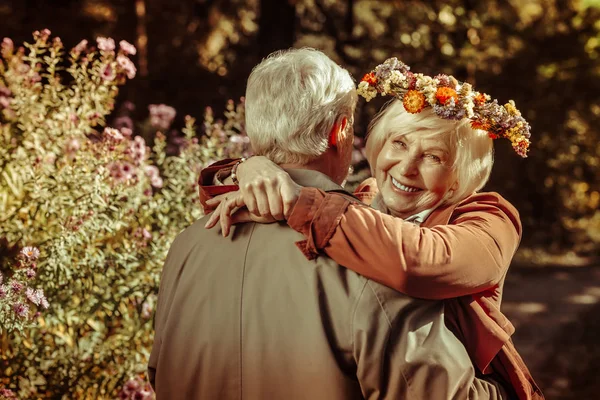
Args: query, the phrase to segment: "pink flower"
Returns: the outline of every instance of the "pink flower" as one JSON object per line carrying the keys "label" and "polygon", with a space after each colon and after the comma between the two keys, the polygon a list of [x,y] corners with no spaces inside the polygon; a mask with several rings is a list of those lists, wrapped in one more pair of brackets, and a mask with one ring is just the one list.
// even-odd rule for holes
{"label": "pink flower", "polygon": [[98,49],[102,51],[109,52],[114,51],[115,49],[115,43],[113,39],[112,38],[98,37],[97,40]]}
{"label": "pink flower", "polygon": [[12,94],[11,90],[6,87],[2,86],[0,86],[0,96],[3,96],[10,97]]}
{"label": "pink flower", "polygon": [[78,139],[74,138],[72,138],[67,142],[65,150],[67,154],[73,154],[75,153],[80,149],[81,145]]}
{"label": "pink flower", "polygon": [[149,319],[152,315],[152,307],[147,301],[143,303],[142,308],[141,316],[145,319]]}
{"label": "pink flower", "polygon": [[7,58],[12,54],[14,49],[14,45],[13,41],[9,38],[5,37],[2,42],[0,46],[0,53],[2,57]]}
{"label": "pink flower", "polygon": [[0,299],[5,298],[7,294],[9,289],[7,285],[1,285],[0,288]]}
{"label": "pink flower", "polygon": [[151,185],[156,188],[159,189],[163,187],[163,179],[160,177],[153,177],[151,180]]}
{"label": "pink flower", "polygon": [[117,118],[116,118],[114,122],[114,126],[118,129],[123,129],[121,128],[126,127],[130,129],[130,130],[133,129],[134,125],[132,119],[128,116],[121,116]]}
{"label": "pink flower", "polygon": [[85,40],[82,40],[74,47],[72,51],[76,54],[78,55],[87,49],[88,41],[84,39]]}
{"label": "pink flower", "polygon": [[[31,288],[27,288],[26,292],[26,296],[28,299],[30,301],[37,306],[41,305],[46,299],[42,289],[36,289],[35,291]],[[47,301],[44,302],[47,304]],[[47,305],[46,307],[43,308],[47,308]]]}
{"label": "pink flower", "polygon": [[116,73],[114,69],[110,64],[107,64],[102,67],[101,72],[101,78],[104,80],[109,82],[114,80],[116,77]]}
{"label": "pink flower", "polygon": [[0,96],[0,107],[3,108],[10,108],[10,102],[8,98],[3,96]]}
{"label": "pink flower", "polygon": [[108,139],[117,142],[123,141],[124,137],[119,130],[112,128],[108,128],[108,127],[104,129],[104,134]]}
{"label": "pink flower", "polygon": [[117,62],[126,74],[129,79],[133,79],[136,75],[136,68],[132,61],[127,57],[121,54],[117,56]]}
{"label": "pink flower", "polygon": [[131,129],[127,127],[124,127],[120,128],[120,130],[123,135],[123,136],[127,137],[131,137],[132,133],[133,135],[132,129]]}
{"label": "pink flower", "polygon": [[119,44],[121,49],[125,55],[135,55],[137,51],[134,45],[124,40],[121,40]]}
{"label": "pink flower", "polygon": [[12,390],[4,388],[3,388],[1,389],[0,390],[0,397],[3,397],[10,400],[14,399],[16,400],[17,398],[15,394]]}
{"label": "pink flower", "polygon": [[29,312],[29,306],[25,304],[20,303],[16,303],[15,305],[14,303],[13,309],[15,313],[18,317],[23,318],[27,317],[27,316]]}
{"label": "pink flower", "polygon": [[41,32],[36,30],[33,33],[34,38],[43,42],[47,41],[51,34],[51,31],[48,29],[43,29]]}
{"label": "pink flower", "polygon": [[26,270],[26,274],[27,278],[31,279],[35,277],[36,275],[36,273],[34,269],[29,268]]}
{"label": "pink flower", "polygon": [[150,119],[151,125],[157,128],[165,130],[169,128],[174,119],[176,115],[176,111],[174,108],[164,104],[152,104],[149,105]]}
{"label": "pink flower", "polygon": [[134,178],[136,174],[135,175],[135,170],[132,164],[126,162],[122,163],[116,162],[112,162],[108,167],[111,177],[117,182],[123,182]]}
{"label": "pink flower", "polygon": [[146,148],[145,141],[142,137],[138,136],[136,136],[130,145],[130,150],[132,154],[134,159],[138,164],[145,159],[146,153]]}
{"label": "pink flower", "polygon": [[152,178],[156,176],[159,176],[159,171],[157,167],[152,165],[147,165],[144,167],[144,171],[147,177]]}

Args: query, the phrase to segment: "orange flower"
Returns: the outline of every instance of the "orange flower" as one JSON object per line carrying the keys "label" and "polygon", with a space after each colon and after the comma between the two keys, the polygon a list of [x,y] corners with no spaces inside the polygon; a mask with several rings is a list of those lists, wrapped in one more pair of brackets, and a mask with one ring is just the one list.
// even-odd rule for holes
{"label": "orange flower", "polygon": [[[485,131],[489,131],[489,130],[491,127],[489,123],[487,122],[482,121],[478,120],[475,120],[471,122],[471,126],[473,129],[477,129]],[[497,136],[498,135],[490,134],[490,137],[493,139],[497,138]],[[492,135],[496,136],[496,137],[492,137]]]}
{"label": "orange flower", "polygon": [[426,100],[424,95],[420,92],[416,90],[408,90],[405,94],[403,98],[403,105],[407,112],[414,114],[421,112],[425,108],[426,104]]}
{"label": "orange flower", "polygon": [[375,86],[377,83],[377,79],[374,73],[372,72],[364,75],[364,76],[362,79],[362,81],[366,82],[371,86]]}
{"label": "orange flower", "polygon": [[473,99],[476,104],[481,105],[485,104],[486,100],[486,95],[482,93],[480,93],[473,98],[475,99]]}
{"label": "orange flower", "polygon": [[454,89],[446,87],[439,87],[436,92],[436,98],[440,104],[445,105],[446,105],[448,101],[453,97],[456,103],[458,101],[458,97],[457,93]]}

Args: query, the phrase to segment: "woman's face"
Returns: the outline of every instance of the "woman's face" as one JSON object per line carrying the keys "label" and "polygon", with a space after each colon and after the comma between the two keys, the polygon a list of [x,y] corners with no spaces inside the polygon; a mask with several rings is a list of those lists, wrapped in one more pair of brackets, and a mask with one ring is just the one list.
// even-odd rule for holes
{"label": "woman's face", "polygon": [[425,131],[417,131],[405,135],[393,134],[386,141],[376,160],[375,176],[384,203],[392,215],[405,218],[436,206],[440,204],[450,192],[456,189],[456,176],[452,167],[452,161],[449,146],[442,138],[438,137],[423,138]]}

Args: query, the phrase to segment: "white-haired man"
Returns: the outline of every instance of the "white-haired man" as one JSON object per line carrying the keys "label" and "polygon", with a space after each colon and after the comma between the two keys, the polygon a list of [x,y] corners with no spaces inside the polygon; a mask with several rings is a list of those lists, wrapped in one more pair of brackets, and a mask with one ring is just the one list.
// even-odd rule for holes
{"label": "white-haired man", "polygon": [[[430,399],[503,398],[497,385],[477,379],[465,348],[445,326],[443,303],[412,299],[339,266],[325,256],[308,261],[295,244],[302,236],[281,222],[267,225],[251,223],[237,225],[230,236],[223,238],[218,229],[205,230],[205,217],[180,234],[172,245],[163,272],[155,320],[156,335],[149,364],[150,378],[159,399]],[[258,65],[249,77],[246,96],[246,128],[255,152],[268,157],[281,166],[301,185],[339,191],[348,171],[353,140],[352,118],[356,102],[354,84],[349,74],[322,53],[310,48],[275,53]],[[204,187],[203,197],[228,190],[231,186],[216,186],[211,194],[211,187]],[[288,214],[284,204],[272,214]],[[203,179],[213,180],[208,169]]]}

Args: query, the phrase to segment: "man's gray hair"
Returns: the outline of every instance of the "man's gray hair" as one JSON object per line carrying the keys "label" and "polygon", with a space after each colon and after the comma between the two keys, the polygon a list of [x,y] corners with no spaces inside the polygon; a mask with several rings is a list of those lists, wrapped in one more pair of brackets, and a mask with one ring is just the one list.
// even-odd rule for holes
{"label": "man's gray hair", "polygon": [[344,117],[351,121],[357,100],[355,84],[348,71],[339,66],[322,52],[309,48],[304,48],[274,52],[254,68],[248,80],[246,92],[246,130],[251,141],[255,154],[266,156],[277,164],[290,163],[306,164],[324,154],[328,147],[329,134],[334,124]]}

